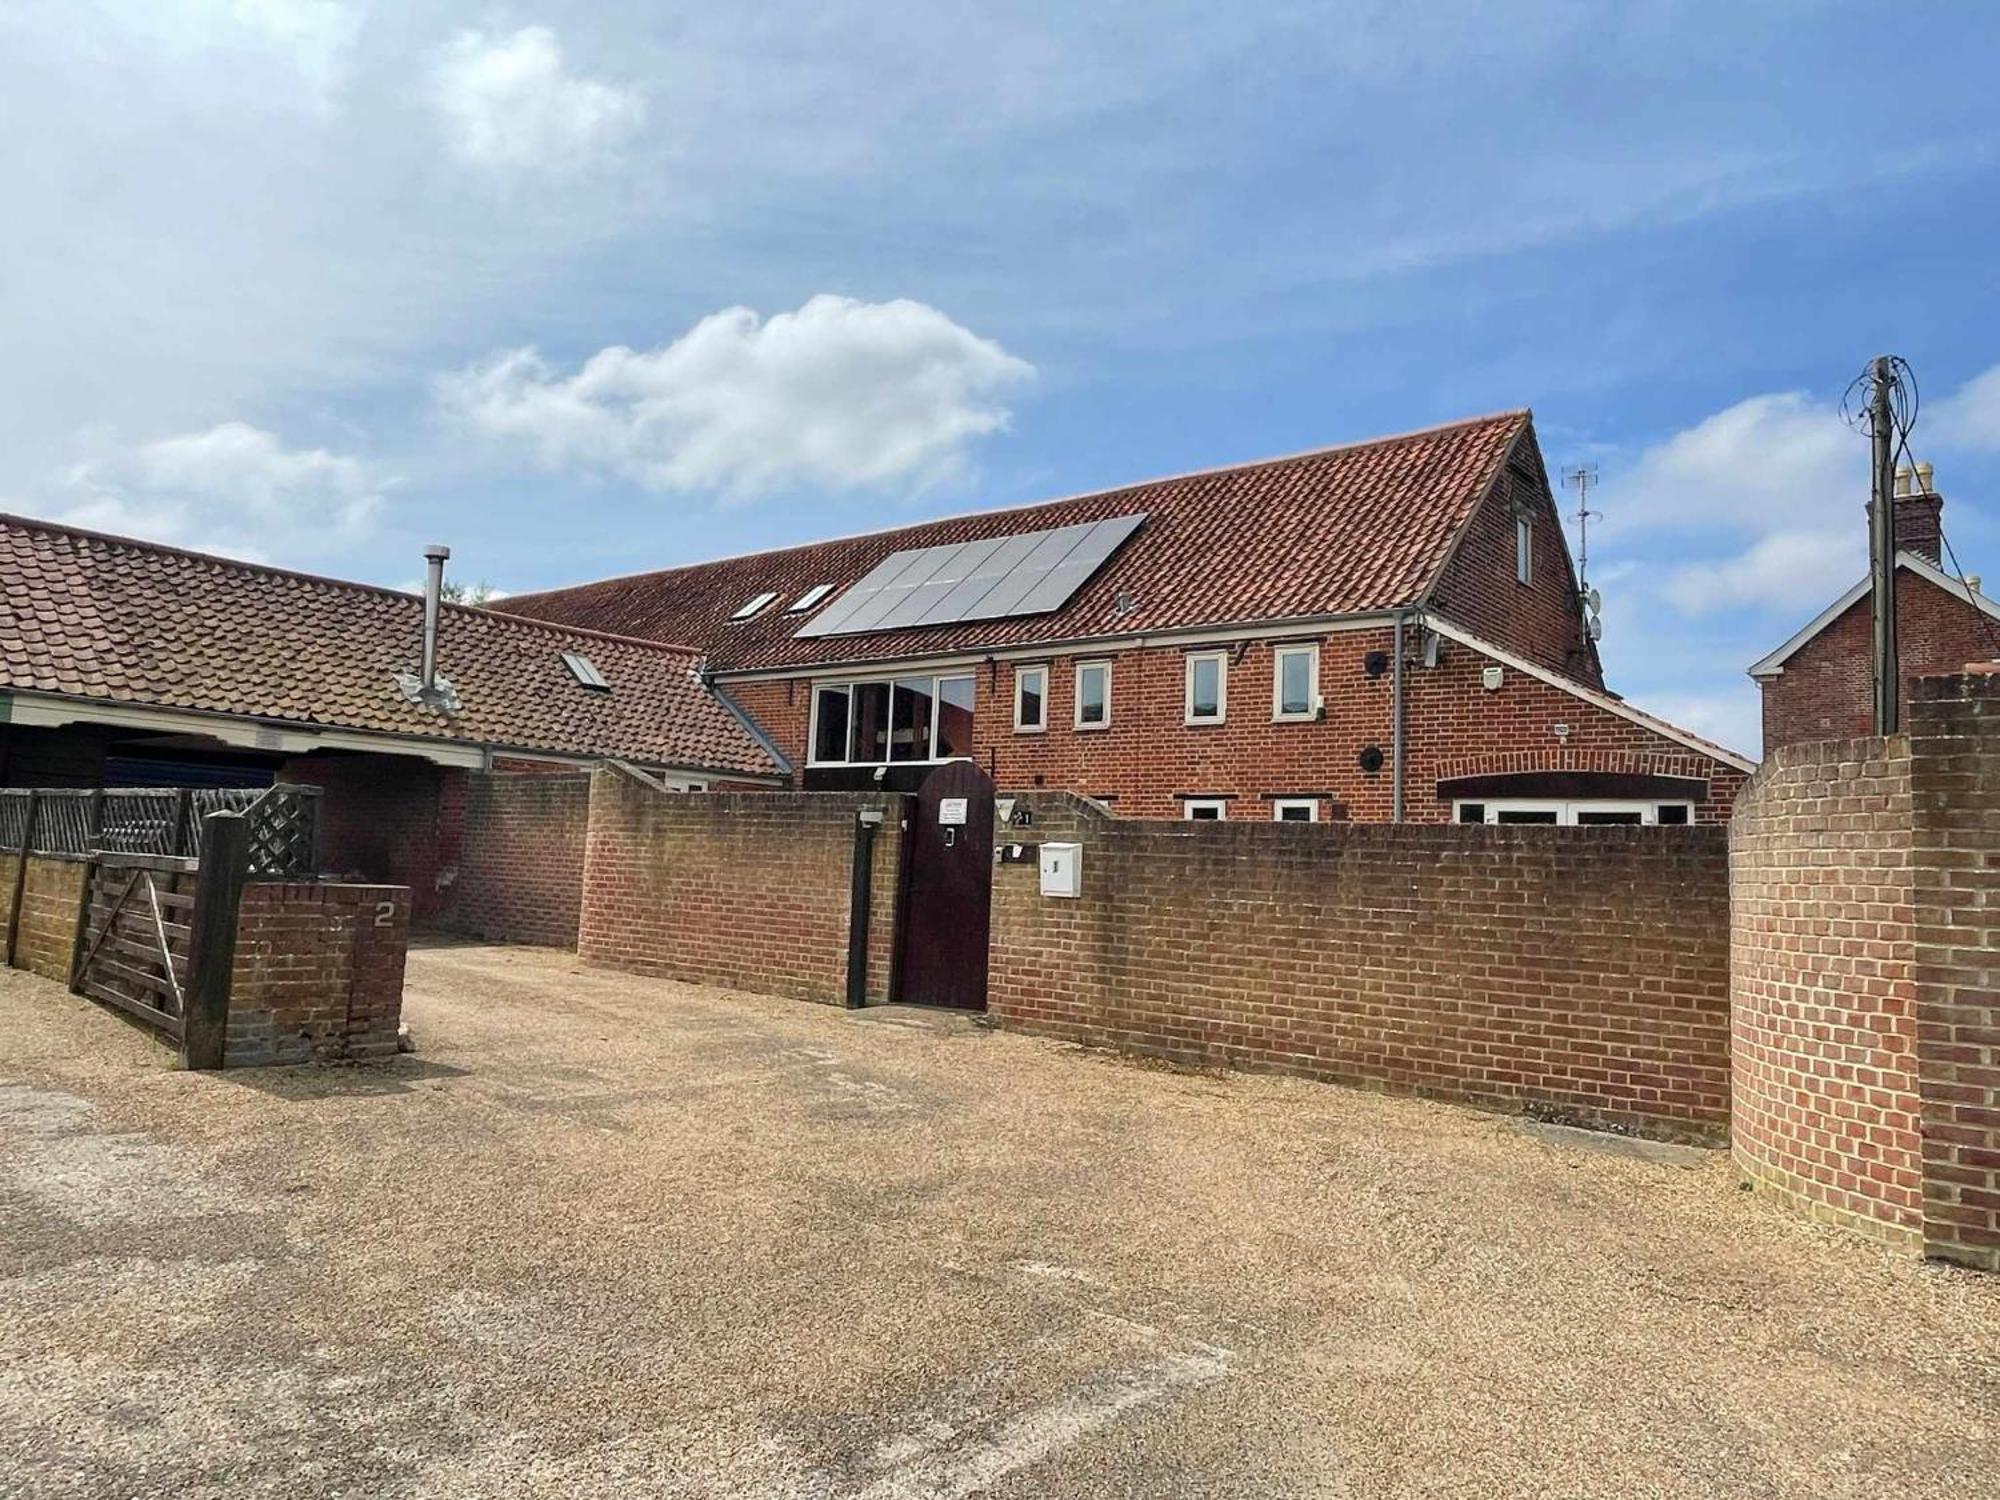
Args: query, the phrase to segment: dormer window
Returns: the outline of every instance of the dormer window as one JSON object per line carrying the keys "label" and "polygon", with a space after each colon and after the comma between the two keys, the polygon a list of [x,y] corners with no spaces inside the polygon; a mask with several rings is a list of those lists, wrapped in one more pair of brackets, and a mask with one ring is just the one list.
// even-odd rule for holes
{"label": "dormer window", "polygon": [[766,591],[758,594],[741,606],[730,618],[734,621],[743,621],[752,618],[774,601],[777,597],[776,591]]}
{"label": "dormer window", "polygon": [[787,613],[801,613],[811,609],[824,600],[836,585],[823,583],[814,585],[792,602],[787,608]]}

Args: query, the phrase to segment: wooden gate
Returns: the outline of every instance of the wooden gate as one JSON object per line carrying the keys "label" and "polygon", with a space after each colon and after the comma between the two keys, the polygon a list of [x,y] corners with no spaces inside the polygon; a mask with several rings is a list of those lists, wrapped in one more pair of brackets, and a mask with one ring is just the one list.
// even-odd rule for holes
{"label": "wooden gate", "polygon": [[156,856],[103,854],[89,861],[70,983],[72,991],[106,1004],[167,1033],[177,1042],[185,1044],[197,865],[194,860]]}
{"label": "wooden gate", "polygon": [[107,853],[93,854],[87,865],[71,966],[70,989],[156,1028],[174,1039],[188,1068],[211,1069],[224,1067],[229,1000],[241,898],[250,858],[249,821],[241,813],[217,812],[202,819],[199,860],[155,855]]}
{"label": "wooden gate", "polygon": [[904,845],[903,902],[897,925],[896,999],[902,1002],[975,1010],[986,1009],[994,823],[994,782],[974,764],[962,761],[945,764],[928,776],[914,798]]}

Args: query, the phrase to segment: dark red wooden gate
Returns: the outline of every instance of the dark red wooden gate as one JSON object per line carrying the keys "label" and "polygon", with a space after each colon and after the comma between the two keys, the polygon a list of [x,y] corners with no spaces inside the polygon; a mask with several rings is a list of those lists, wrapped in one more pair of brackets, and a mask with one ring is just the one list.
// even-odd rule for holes
{"label": "dark red wooden gate", "polygon": [[972,1010],[985,1010],[994,830],[994,782],[971,761],[944,764],[928,776],[915,796],[904,844],[903,906],[897,925],[897,1001]]}

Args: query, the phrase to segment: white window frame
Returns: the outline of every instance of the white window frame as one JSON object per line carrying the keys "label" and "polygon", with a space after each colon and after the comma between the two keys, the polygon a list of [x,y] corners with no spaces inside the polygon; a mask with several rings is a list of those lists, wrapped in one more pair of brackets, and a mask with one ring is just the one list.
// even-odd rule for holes
{"label": "white window frame", "polygon": [[[1108,659],[1078,660],[1074,673],[1073,726],[1077,731],[1092,732],[1108,729],[1112,721],[1113,685],[1113,663]],[[1104,674],[1104,718],[1099,721],[1086,721],[1083,717],[1083,682],[1086,672],[1101,668]]]}
{"label": "white window frame", "polygon": [[[1183,821],[1228,821],[1228,800],[1221,798],[1190,798],[1183,801]],[[1196,818],[1196,809],[1212,808],[1216,811],[1213,819]]]}
{"label": "white window frame", "polygon": [[1524,514],[1516,516],[1516,576],[1518,585],[1531,585],[1533,576],[1534,531],[1532,518]]}
{"label": "white window frame", "polygon": [[947,757],[934,757],[918,760],[825,760],[817,758],[818,736],[818,712],[822,692],[844,691],[849,701],[847,751],[851,757],[855,725],[852,706],[852,691],[858,685],[881,683],[889,687],[889,711],[893,719],[896,683],[907,678],[929,677],[931,705],[929,742],[935,750],[942,704],[941,684],[947,681],[966,680],[973,684],[975,725],[978,705],[977,674],[969,670],[947,670],[928,674],[916,673],[815,680],[811,683],[805,763],[809,767],[873,767],[887,765],[935,765],[972,758],[970,753]]}
{"label": "white window frame", "polygon": [[[1317,642],[1276,646],[1273,653],[1272,718],[1274,722],[1306,722],[1318,720],[1319,712],[1319,647]],[[1307,708],[1300,712],[1286,712],[1283,707],[1283,667],[1286,656],[1306,654],[1309,660]]]}
{"label": "white window frame", "polygon": [[1319,798],[1277,798],[1272,801],[1272,818],[1273,822],[1296,821],[1285,819],[1283,815],[1286,809],[1302,807],[1307,810],[1308,816],[1304,821],[1311,823],[1319,823]]}
{"label": "white window frame", "polygon": [[1623,813],[1638,812],[1641,816],[1641,826],[1659,826],[1658,811],[1663,806],[1679,806],[1687,809],[1687,824],[1694,822],[1694,805],[1690,800],[1671,798],[1647,800],[1631,799],[1588,799],[1566,800],[1522,798],[1486,798],[1470,797],[1453,801],[1452,821],[1460,822],[1460,809],[1466,805],[1484,806],[1486,825],[1499,825],[1499,812],[1555,812],[1558,826],[1579,827],[1578,814],[1608,812]]}
{"label": "white window frame", "polygon": [[732,622],[742,622],[754,618],[779,597],[777,591],[764,591],[758,593],[734,612],[730,618]]}
{"label": "white window frame", "polygon": [[[1184,724],[1191,726],[1221,725],[1227,721],[1229,654],[1228,650],[1206,650],[1186,653],[1184,668]],[[1216,712],[1209,716],[1196,715],[1194,703],[1196,664],[1204,661],[1216,663],[1217,672]]]}
{"label": "white window frame", "polygon": [[[1014,680],[1013,728],[1016,733],[1036,734],[1045,732],[1048,724],[1050,668],[1046,665],[1029,665],[1015,667]],[[1040,678],[1040,723],[1029,724],[1024,721],[1022,708],[1023,700],[1024,678],[1030,675]]]}

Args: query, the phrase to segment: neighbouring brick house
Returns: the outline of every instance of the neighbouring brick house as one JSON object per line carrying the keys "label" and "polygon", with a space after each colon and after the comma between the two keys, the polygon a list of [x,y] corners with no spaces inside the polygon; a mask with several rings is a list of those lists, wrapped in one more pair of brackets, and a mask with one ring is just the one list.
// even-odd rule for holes
{"label": "neighbouring brick house", "polygon": [[509,599],[504,611],[561,625],[696,645],[713,688],[754,720],[804,790],[910,790],[942,759],[972,757],[1006,790],[1061,789],[1088,795],[1124,816],[1316,821],[1721,822],[1752,762],[1628,705],[1606,689],[1529,413],[1513,412],[1323,451]]}
{"label": "neighbouring brick house", "polygon": [[[1761,689],[1764,753],[1792,744],[1864,736],[1873,731],[1872,580],[1865,576],[1786,642],[1748,669]],[[1969,662],[2000,658],[2000,605],[1980,591],[1978,576],[1955,577],[1942,568],[1942,497],[1933,488],[1930,465],[1919,465],[1914,472],[1899,469],[1895,504],[1898,551],[1896,611],[1898,657],[1906,705],[1920,676],[1958,671]]]}
{"label": "neighbouring brick house", "polygon": [[[482,609],[441,605],[434,643],[438,679],[427,693],[420,680],[427,603],[410,594],[263,567],[21,518],[0,515],[0,786],[266,786],[277,780],[322,786],[321,856],[324,869],[410,888],[418,920],[449,913],[471,808],[472,835],[485,841],[482,875],[514,874],[497,898],[532,908],[538,879],[570,888],[553,906],[572,910],[580,854],[507,837],[511,822],[582,784],[550,773],[584,771],[610,758],[633,764],[677,787],[777,785],[780,767],[754,733],[698,680],[695,649],[528,621]],[[560,941],[563,917],[532,931]]]}

